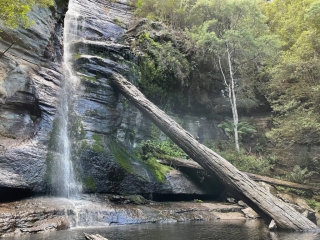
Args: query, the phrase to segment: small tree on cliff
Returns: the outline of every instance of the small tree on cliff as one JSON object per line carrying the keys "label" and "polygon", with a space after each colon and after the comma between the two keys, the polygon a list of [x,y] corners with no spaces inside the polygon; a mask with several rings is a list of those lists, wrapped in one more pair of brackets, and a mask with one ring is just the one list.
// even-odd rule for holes
{"label": "small tree on cliff", "polygon": [[0,18],[4,23],[5,25],[9,27],[14,28],[22,24],[25,28],[31,24],[27,15],[28,13],[34,5],[45,6],[47,7],[53,5],[54,1],[52,0],[9,0],[11,1],[5,0],[0,0]]}
{"label": "small tree on cliff", "polygon": [[[51,0],[10,0],[12,1],[4,0],[0,0],[0,19],[6,27],[12,28],[16,28],[20,25],[27,27],[31,25],[33,23],[29,19],[27,14],[35,4],[43,7],[47,7],[53,5],[55,1]],[[0,58],[3,57],[6,52],[10,50],[10,48],[18,41],[12,37],[10,34],[6,33],[11,39],[11,43],[8,48],[1,53],[0,54]],[[4,32],[3,29],[0,29],[0,32]]]}
{"label": "small tree on cliff", "polygon": [[[226,89],[225,90],[228,99],[230,103],[232,112],[235,144],[236,151],[240,151],[238,131],[238,126],[239,120],[237,106],[237,97],[240,92],[241,86],[248,84],[252,84],[252,76],[255,76],[260,70],[262,65],[266,63],[277,50],[278,42],[274,36],[268,35],[268,29],[264,22],[265,18],[261,13],[259,7],[258,2],[253,0],[199,0],[192,10],[196,22],[203,22],[200,26],[192,30],[194,39],[196,40],[199,52],[203,57],[211,59],[214,65],[219,71]],[[205,12],[209,13],[204,15],[196,13],[203,13]]]}

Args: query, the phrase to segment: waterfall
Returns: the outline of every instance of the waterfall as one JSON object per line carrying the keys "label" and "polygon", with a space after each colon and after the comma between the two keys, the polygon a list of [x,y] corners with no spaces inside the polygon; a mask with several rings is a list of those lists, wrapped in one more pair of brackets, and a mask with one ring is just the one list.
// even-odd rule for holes
{"label": "waterfall", "polygon": [[[58,117],[54,124],[52,137],[55,141],[50,150],[53,156],[50,158],[48,170],[51,181],[50,183],[52,195],[71,198],[76,198],[82,190],[81,184],[77,180],[77,174],[75,174],[73,163],[80,162],[76,153],[79,149],[77,143],[81,142],[77,137],[77,130],[71,133],[71,128],[78,129],[73,123],[79,122],[84,127],[90,144],[90,137],[97,132],[109,131],[108,123],[103,122],[102,125],[97,127],[98,124],[93,124],[86,122],[87,112],[104,109],[108,109],[108,104],[104,104],[106,96],[103,96],[101,101],[92,101],[86,96],[85,87],[81,83],[79,76],[73,68],[73,63],[81,57],[91,55],[97,55],[102,54],[100,45],[104,46],[115,43],[119,43],[125,30],[118,25],[113,21],[127,23],[125,17],[129,7],[128,0],[118,0],[117,2],[106,0],[69,0],[69,6],[64,21],[64,26],[63,43],[64,47],[63,70],[64,79],[62,85],[62,89],[59,98]],[[85,172],[81,165],[78,169],[79,178],[85,178]],[[88,43],[97,42],[97,47],[92,49],[88,47]],[[88,78],[93,74],[88,72]],[[72,135],[72,141],[69,139]],[[74,144],[75,148],[71,149]]]}
{"label": "waterfall", "polygon": [[78,39],[78,35],[81,30],[81,21],[82,17],[74,10],[75,0],[70,0],[64,23],[63,44],[64,42],[63,73],[63,79],[58,108],[58,118],[57,118],[55,143],[55,152],[53,160],[51,179],[51,194],[62,197],[71,198],[77,198],[82,189],[81,184],[77,182],[72,161],[71,154],[70,126],[71,124],[69,118],[72,111],[75,98],[75,94],[79,81],[72,68],[73,57],[70,46],[72,42]]}

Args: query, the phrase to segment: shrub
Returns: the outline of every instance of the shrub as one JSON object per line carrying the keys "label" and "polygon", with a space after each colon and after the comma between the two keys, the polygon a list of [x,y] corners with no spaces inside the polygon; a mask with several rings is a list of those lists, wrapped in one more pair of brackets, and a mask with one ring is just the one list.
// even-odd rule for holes
{"label": "shrub", "polygon": [[309,171],[307,167],[303,169],[298,165],[295,165],[292,172],[290,172],[286,173],[285,178],[289,181],[295,182],[298,183],[305,184],[309,182],[311,177],[316,174],[318,173],[314,171]]}
{"label": "shrub", "polygon": [[239,169],[239,170],[248,172],[266,174],[271,170],[274,168],[274,164],[267,158],[261,157],[262,156],[259,157],[255,155],[247,155],[241,152],[239,153],[236,152],[228,155],[227,158],[233,165]]}
{"label": "shrub", "polygon": [[[240,139],[249,135],[257,132],[254,126],[245,121],[241,122],[239,122],[237,128],[238,128],[238,132],[239,138]],[[221,128],[225,131],[226,134],[231,140],[234,139],[234,132],[233,121],[227,120],[217,126]]]}
{"label": "shrub", "polygon": [[160,142],[148,140],[140,143],[140,144],[135,150],[136,155],[140,156],[141,160],[146,160],[152,157],[155,157],[167,159],[171,157],[173,157],[186,158],[186,154],[175,144],[170,140]]}

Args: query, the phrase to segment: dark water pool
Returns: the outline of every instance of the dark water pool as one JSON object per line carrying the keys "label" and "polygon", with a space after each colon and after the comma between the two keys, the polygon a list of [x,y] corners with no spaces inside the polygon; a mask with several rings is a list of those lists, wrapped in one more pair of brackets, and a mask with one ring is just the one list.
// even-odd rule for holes
{"label": "dark water pool", "polygon": [[320,240],[320,233],[298,233],[294,232],[269,233],[266,227],[262,221],[253,220],[255,221],[226,221],[204,222],[175,223],[171,224],[153,224],[121,226],[114,226],[103,228],[80,228],[63,231],[12,238],[5,238],[5,240],[67,240],[84,240],[83,232],[92,233],[97,233],[111,240],[173,240],[256,240],[263,240],[267,239],[274,240]]}

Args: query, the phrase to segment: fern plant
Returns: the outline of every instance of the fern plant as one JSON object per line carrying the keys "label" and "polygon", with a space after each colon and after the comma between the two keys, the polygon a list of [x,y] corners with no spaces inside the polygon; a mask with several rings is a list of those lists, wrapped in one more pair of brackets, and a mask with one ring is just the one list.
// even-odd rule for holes
{"label": "fern plant", "polygon": [[304,168],[304,169],[299,166],[300,165],[295,165],[292,172],[286,174],[285,176],[287,180],[298,183],[305,184],[309,182],[311,177],[315,174],[317,174],[317,172],[315,171],[309,171],[308,168]]}
{"label": "fern plant", "polygon": [[[244,136],[255,133],[257,132],[255,128],[252,125],[245,121],[243,121],[238,123],[238,131],[239,139],[241,140]],[[221,128],[222,128],[228,137],[233,140],[234,132],[234,130],[233,121],[227,120],[217,126]]]}

